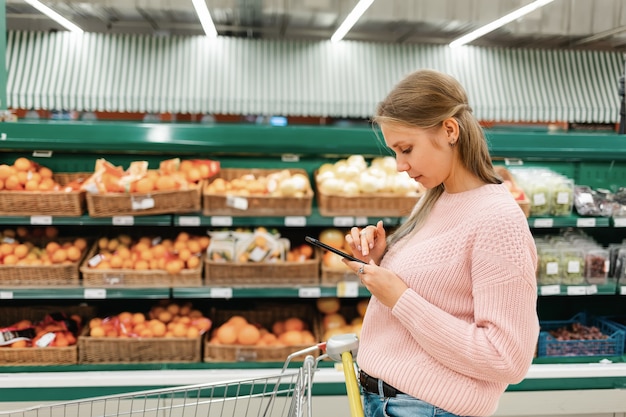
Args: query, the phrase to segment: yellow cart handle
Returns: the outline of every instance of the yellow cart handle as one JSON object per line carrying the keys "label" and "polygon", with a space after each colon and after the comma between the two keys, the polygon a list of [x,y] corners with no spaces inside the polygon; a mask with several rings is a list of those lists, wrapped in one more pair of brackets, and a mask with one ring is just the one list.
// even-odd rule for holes
{"label": "yellow cart handle", "polygon": [[356,376],[353,358],[351,351],[346,351],[341,353],[341,356],[345,378],[346,387],[350,410],[351,417],[363,417],[364,415],[363,406],[361,400],[360,391]]}

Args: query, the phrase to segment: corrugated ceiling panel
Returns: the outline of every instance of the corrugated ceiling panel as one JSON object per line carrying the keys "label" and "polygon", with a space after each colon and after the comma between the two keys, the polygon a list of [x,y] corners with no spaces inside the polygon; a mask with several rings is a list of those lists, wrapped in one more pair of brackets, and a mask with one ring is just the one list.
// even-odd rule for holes
{"label": "corrugated ceiling panel", "polygon": [[18,108],[191,113],[268,114],[347,117],[369,117],[378,102],[401,77],[418,68],[433,68],[455,75],[467,89],[474,112],[481,120],[532,122],[560,121],[612,123],[619,121],[618,80],[623,71],[623,55],[616,53],[602,52],[493,49],[467,47],[453,50],[444,46],[396,45],[350,42],[335,44],[328,42],[271,41],[230,38],[208,39],[204,37],[153,37],[141,35],[119,35],[24,32],[9,32],[7,42],[8,81],[7,92],[10,107]]}

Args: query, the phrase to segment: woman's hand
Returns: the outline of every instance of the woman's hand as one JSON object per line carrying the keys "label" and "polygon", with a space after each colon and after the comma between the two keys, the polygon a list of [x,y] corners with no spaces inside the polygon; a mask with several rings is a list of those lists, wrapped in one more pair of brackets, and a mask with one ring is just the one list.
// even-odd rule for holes
{"label": "woman's hand", "polygon": [[386,306],[392,308],[408,287],[401,278],[391,271],[377,265],[371,260],[369,264],[365,264],[354,261],[350,261],[344,258],[343,262],[347,264],[357,275],[373,296],[374,296]]}
{"label": "woman's hand", "polygon": [[379,264],[386,249],[386,233],[381,219],[375,226],[369,225],[362,229],[355,227],[351,228],[350,233],[346,235],[346,242],[351,248],[353,256],[366,262],[372,260],[377,264]]}

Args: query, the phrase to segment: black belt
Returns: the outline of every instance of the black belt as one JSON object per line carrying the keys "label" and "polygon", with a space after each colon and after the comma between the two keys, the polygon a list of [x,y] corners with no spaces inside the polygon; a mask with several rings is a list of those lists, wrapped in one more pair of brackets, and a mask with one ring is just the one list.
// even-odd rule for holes
{"label": "black belt", "polygon": [[[377,394],[380,394],[378,389],[379,379],[372,377],[360,369],[359,376],[359,380],[362,387],[365,391]],[[383,381],[382,382],[383,396],[388,397],[394,397],[399,394],[404,394],[392,386]]]}

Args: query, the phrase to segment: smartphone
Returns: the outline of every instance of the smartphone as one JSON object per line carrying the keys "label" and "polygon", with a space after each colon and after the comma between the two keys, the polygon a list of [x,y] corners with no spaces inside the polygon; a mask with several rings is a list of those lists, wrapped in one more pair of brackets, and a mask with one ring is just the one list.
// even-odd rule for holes
{"label": "smartphone", "polygon": [[352,256],[345,252],[339,250],[333,247],[323,243],[317,239],[313,238],[309,236],[305,236],[305,240],[309,243],[322,248],[330,251],[340,256],[349,260],[357,262],[366,264],[366,262],[362,260],[356,258]]}

